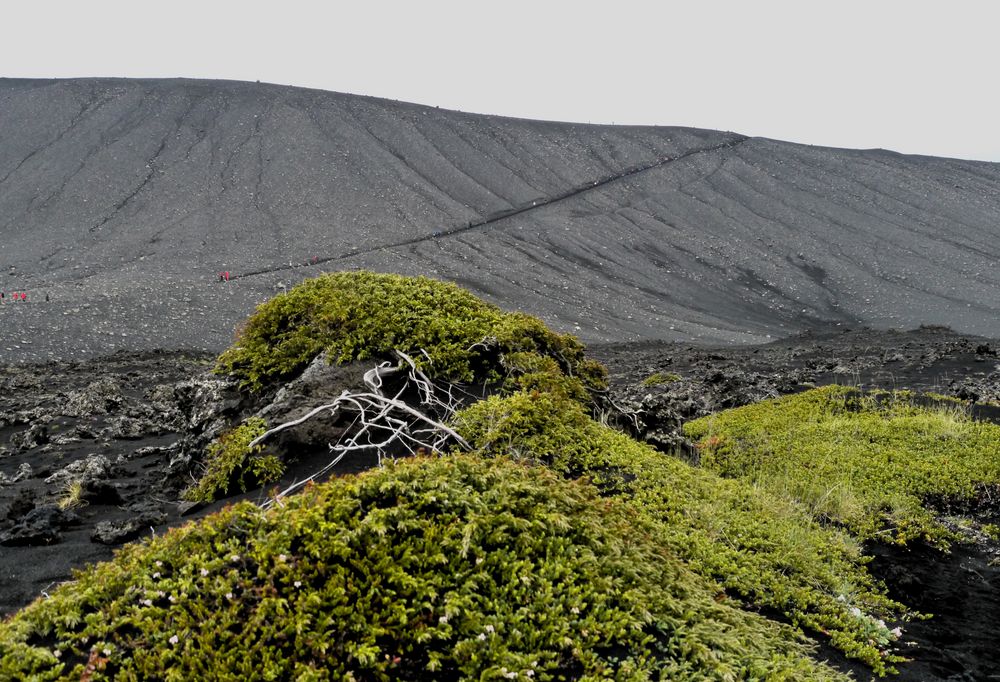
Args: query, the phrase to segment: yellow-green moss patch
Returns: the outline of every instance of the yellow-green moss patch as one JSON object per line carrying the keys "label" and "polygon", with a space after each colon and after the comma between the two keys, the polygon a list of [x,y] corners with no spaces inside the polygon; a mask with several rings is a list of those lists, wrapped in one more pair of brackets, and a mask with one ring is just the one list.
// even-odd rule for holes
{"label": "yellow-green moss patch", "polygon": [[682,378],[674,373],[655,372],[642,381],[643,386],[651,387],[656,386],[667,385],[678,381]]}
{"label": "yellow-green moss patch", "polygon": [[743,478],[776,494],[799,501],[817,518],[835,521],[863,539],[873,538],[904,543],[920,538],[943,547],[960,537],[939,519],[932,506],[972,505],[983,492],[1000,484],[1000,426],[972,420],[961,405],[950,401],[934,405],[918,405],[911,394],[864,394],[850,388],[832,386],[731,410],[686,424],[685,433],[698,442],[703,465],[727,476]]}

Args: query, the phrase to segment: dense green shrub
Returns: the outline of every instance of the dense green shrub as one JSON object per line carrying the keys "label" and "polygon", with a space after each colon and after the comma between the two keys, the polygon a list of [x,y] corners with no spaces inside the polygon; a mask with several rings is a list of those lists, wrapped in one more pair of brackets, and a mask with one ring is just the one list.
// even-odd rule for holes
{"label": "dense green shrub", "polygon": [[423,277],[408,277],[362,271],[332,273],[308,280],[262,304],[241,329],[233,346],[223,353],[218,362],[219,371],[235,376],[252,389],[296,374],[324,349],[335,363],[389,357],[397,349],[407,353],[433,377],[464,382],[495,382],[507,375],[501,357],[513,353],[531,353],[556,360],[562,372],[580,381],[587,388],[603,388],[605,380],[604,367],[584,357],[582,344],[572,336],[553,333],[538,319],[522,313],[507,313],[455,285]]}
{"label": "dense green shrub", "polygon": [[919,538],[943,547],[962,536],[943,522],[928,501],[942,508],[974,506],[978,497],[1000,485],[1000,426],[971,420],[960,405],[948,400],[937,405],[920,405],[908,394],[863,394],[852,388],[832,386],[735,409],[687,423],[685,432],[700,444],[702,464],[724,475],[749,479],[753,484],[803,503],[815,517],[840,523],[861,539],[892,540],[902,544]]}
{"label": "dense green shrub", "polygon": [[511,455],[545,464],[570,477],[586,476],[607,494],[622,498],[638,518],[649,524],[656,542],[667,547],[696,571],[717,581],[750,606],[776,609],[795,624],[830,636],[832,644],[883,673],[898,657],[886,655],[886,647],[895,637],[882,620],[902,615],[904,607],[889,600],[865,568],[859,544],[845,533],[821,526],[796,504],[737,480],[730,480],[672,458],[592,420],[579,405],[553,394],[523,392],[504,397],[496,396],[472,405],[457,416],[456,425],[462,436],[485,454]]}
{"label": "dense green shrub", "polygon": [[279,479],[284,471],[284,466],[274,454],[261,454],[261,446],[250,447],[251,442],[266,431],[266,422],[260,417],[251,417],[234,429],[224,434],[207,448],[204,459],[205,471],[196,484],[183,493],[187,500],[208,502],[235,491],[237,486],[241,492],[247,491],[248,479],[251,485],[265,484]]}
{"label": "dense green shrub", "polygon": [[89,569],[0,625],[0,675],[2,679],[189,680],[298,679],[302,680],[511,679],[832,680],[846,678],[811,660],[789,629],[716,600],[716,590],[660,547],[658,540],[620,505],[598,498],[589,486],[567,482],[542,469],[466,456],[418,460],[313,487],[265,513],[246,502],[153,540],[124,548],[114,560]]}

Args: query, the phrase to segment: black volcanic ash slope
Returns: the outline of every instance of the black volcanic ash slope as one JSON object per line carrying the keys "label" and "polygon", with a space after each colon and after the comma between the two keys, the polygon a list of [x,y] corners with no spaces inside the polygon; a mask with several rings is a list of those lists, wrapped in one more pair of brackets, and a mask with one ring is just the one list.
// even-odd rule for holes
{"label": "black volcanic ash slope", "polygon": [[[0,352],[13,361],[92,355],[120,348],[191,347],[218,350],[256,302],[318,270],[363,267],[455,279],[503,305],[539,314],[556,326],[591,340],[686,339],[720,342],[754,342],[836,322],[903,328],[931,322],[989,336],[1000,336],[1000,164],[825,149],[693,129],[559,124],[465,114],[390,101],[271,85],[215,81],[106,80],[0,81],[0,289],[30,291],[29,304],[0,307]],[[220,270],[243,276],[223,286],[216,281]]]}

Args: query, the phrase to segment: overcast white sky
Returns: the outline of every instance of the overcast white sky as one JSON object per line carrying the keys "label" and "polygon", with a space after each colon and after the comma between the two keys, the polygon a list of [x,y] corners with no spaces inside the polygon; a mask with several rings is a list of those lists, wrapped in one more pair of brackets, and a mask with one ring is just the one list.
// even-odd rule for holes
{"label": "overcast white sky", "polygon": [[392,98],[467,111],[556,120],[674,125],[721,129],[806,143],[858,148],[882,147],[904,152],[1000,161],[1000,2],[953,0],[930,3],[892,0],[680,2],[505,0],[501,2],[450,1],[342,2],[177,0],[154,3],[119,0],[4,2],[0,75],[12,77],[184,77],[256,80]]}

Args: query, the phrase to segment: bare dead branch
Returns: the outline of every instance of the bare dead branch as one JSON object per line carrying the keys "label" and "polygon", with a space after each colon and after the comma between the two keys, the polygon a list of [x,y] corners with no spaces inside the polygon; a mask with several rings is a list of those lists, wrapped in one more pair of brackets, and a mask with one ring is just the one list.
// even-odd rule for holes
{"label": "bare dead branch", "polygon": [[[356,417],[340,442],[329,445],[333,458],[323,468],[289,487],[265,503],[265,507],[280,503],[281,498],[326,475],[350,452],[375,451],[380,467],[391,452],[415,454],[421,451],[439,452],[453,442],[466,451],[472,449],[468,442],[446,424],[461,406],[461,400],[455,393],[469,395],[466,391],[449,383],[435,381],[419,368],[411,356],[401,351],[395,351],[400,363],[395,366],[385,361],[365,372],[364,382],[369,391],[355,392],[345,391],[333,402],[316,407],[301,417],[275,426],[251,442],[250,447],[256,447],[275,435],[326,412],[332,415],[353,413]],[[406,371],[406,379],[394,397],[384,395],[384,377]],[[421,409],[408,404],[402,396],[414,388],[419,396]]]}

